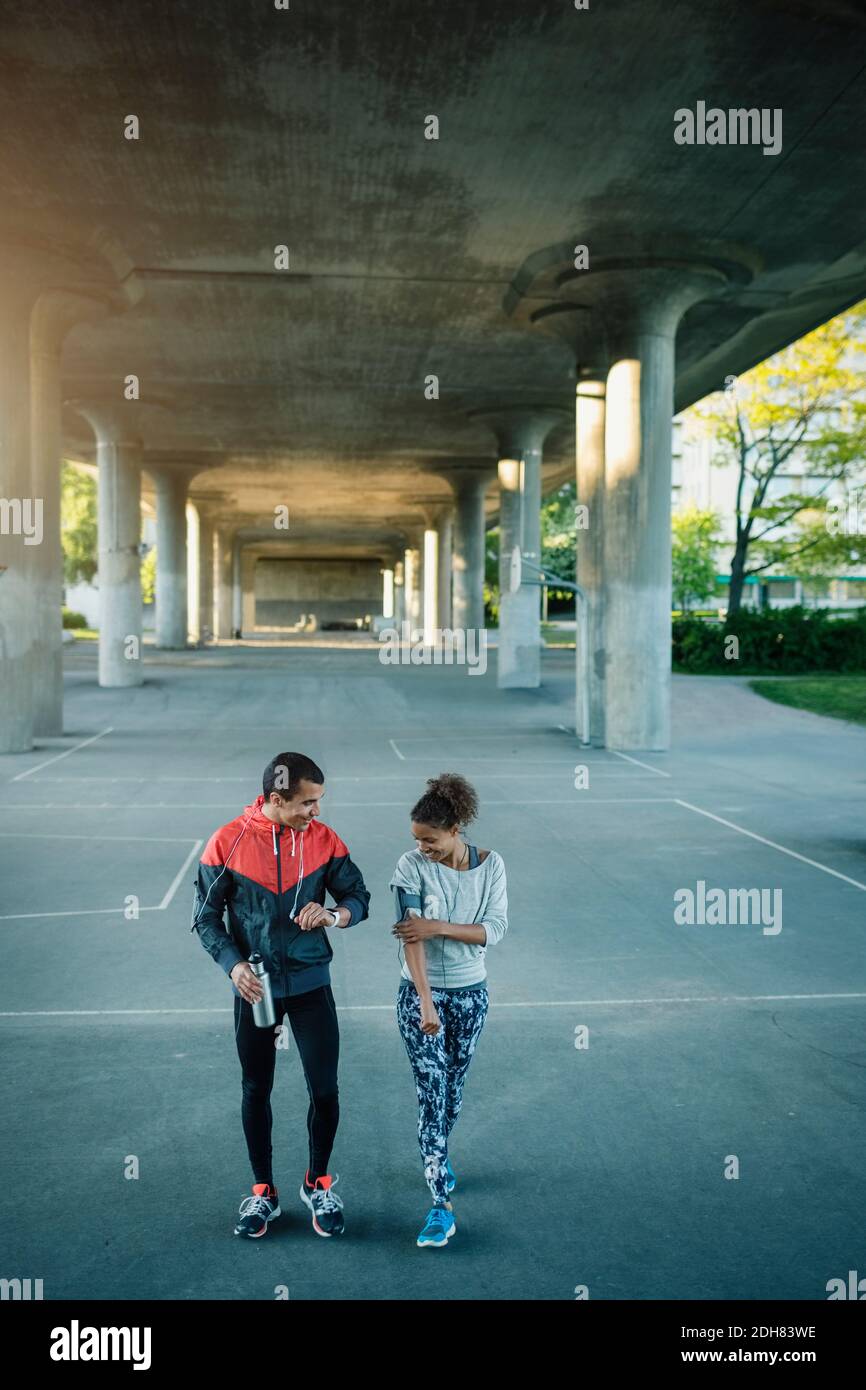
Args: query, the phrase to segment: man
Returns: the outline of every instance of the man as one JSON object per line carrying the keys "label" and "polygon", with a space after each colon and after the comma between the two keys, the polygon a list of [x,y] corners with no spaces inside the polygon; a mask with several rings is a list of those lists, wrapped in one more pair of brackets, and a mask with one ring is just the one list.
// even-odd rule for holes
{"label": "man", "polygon": [[[236,1042],[242,1070],[242,1121],[254,1177],[251,1196],[242,1201],[234,1234],[254,1238],[265,1235],[269,1222],[281,1214],[272,1168],[270,1093],[273,1085],[277,1040],[286,1013],[299,1051],[310,1100],[308,1112],[309,1165],[299,1192],[312,1214],[313,1229],[322,1237],[343,1233],[342,1199],[332,1190],[338,1178],[327,1171],[339,1117],[337,1073],[340,1037],[328,966],[334,954],[324,929],[330,926],[345,928],[367,918],[370,896],[343,840],[318,819],[325,781],[321,769],[304,754],[288,752],[275,756],[263,773],[263,792],[239,816],[212,834],[198,866],[192,927],[197,930],[203,946],[232,980]],[[251,1006],[264,992],[247,959],[257,951],[270,975],[277,1020],[276,1029],[257,1027]],[[324,907],[326,891],[337,905],[334,910]],[[228,931],[222,917],[227,907]]]}

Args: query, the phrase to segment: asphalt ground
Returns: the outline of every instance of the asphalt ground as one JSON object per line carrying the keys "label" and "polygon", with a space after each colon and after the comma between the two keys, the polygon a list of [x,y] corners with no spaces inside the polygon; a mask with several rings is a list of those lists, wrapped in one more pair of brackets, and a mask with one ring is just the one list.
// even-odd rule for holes
{"label": "asphalt ground", "polygon": [[[739,678],[674,678],[674,750],[628,756],[578,748],[573,733],[573,652],[548,652],[540,691],[497,691],[494,652],[483,677],[459,667],[383,666],[367,645],[287,648],[239,644],[183,653],[147,651],[145,685],[128,691],[96,687],[96,647],[81,642],[66,650],[66,734],[26,754],[0,757],[0,1043],[3,1055],[2,1218],[4,1277],[43,1278],[45,1299],[269,1299],[284,1284],[291,1299],[571,1299],[582,1285],[593,1299],[826,1299],[826,1281],[866,1267],[862,1219],[866,1140],[866,856],[863,842],[866,730],[762,701]],[[318,1238],[297,1192],[306,1166],[306,1092],[294,1044],[279,1056],[273,1100],[275,1173],[285,1213],[258,1242],[232,1237],[238,1205],[252,1182],[240,1119],[240,1079],[227,981],[189,930],[195,862],[206,839],[259,792],[262,767],[283,749],[306,751],[326,772],[323,818],[345,839],[373,894],[369,921],[331,934],[341,1039],[341,1121],[331,1165],[346,1207],[343,1238]],[[477,786],[482,807],[473,842],[503,854],[509,881],[509,932],[487,955],[491,1004],[449,1150],[459,1181],[452,1198],[458,1233],[444,1250],[418,1249],[414,1240],[429,1205],[417,1143],[415,1089],[394,1014],[399,969],[388,880],[397,857],[411,845],[408,811],[430,774],[459,770]],[[782,924],[677,924],[675,892],[719,888],[781,890]],[[140,901],[137,921],[122,912],[130,894]],[[589,787],[575,789],[575,767],[587,767]],[[134,1155],[140,1176],[124,1177]]]}

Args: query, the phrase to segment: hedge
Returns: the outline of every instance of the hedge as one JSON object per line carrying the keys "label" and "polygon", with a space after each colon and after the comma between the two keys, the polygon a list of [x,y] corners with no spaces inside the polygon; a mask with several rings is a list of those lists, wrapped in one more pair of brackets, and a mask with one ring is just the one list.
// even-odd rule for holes
{"label": "hedge", "polygon": [[[832,618],[823,610],[797,606],[781,610],[741,611],[729,620],[708,622],[692,617],[673,620],[672,656],[674,668],[690,672],[749,673],[761,672],[794,674],[812,671],[851,672],[866,671],[866,608],[856,609],[852,617]],[[739,644],[737,659],[726,659],[725,652],[730,636],[736,636]]]}

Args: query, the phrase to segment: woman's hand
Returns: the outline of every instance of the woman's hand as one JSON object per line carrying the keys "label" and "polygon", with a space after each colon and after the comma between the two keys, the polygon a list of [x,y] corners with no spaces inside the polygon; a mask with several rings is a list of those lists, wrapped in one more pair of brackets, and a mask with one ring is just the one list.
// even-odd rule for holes
{"label": "woman's hand", "polygon": [[438,935],[441,924],[438,920],[428,919],[421,917],[407,915],[392,927],[392,934],[398,937],[404,945],[426,940]]}
{"label": "woman's hand", "polygon": [[420,1004],[420,1023],[421,1031],[428,1035],[435,1035],[440,1029],[440,1020],[432,996],[422,997]]}

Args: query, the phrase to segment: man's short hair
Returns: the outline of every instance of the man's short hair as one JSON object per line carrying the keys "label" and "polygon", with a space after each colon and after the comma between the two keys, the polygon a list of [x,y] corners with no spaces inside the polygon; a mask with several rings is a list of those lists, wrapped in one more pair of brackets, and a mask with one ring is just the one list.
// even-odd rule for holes
{"label": "man's short hair", "polygon": [[303,779],[323,786],[324,775],[321,769],[306,755],[296,752],[283,752],[274,757],[264,770],[262,783],[265,800],[269,801],[271,792],[275,791],[284,798],[291,798]]}

